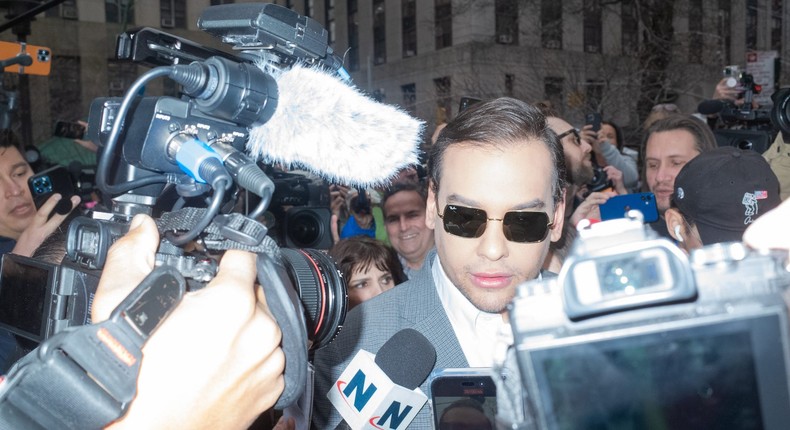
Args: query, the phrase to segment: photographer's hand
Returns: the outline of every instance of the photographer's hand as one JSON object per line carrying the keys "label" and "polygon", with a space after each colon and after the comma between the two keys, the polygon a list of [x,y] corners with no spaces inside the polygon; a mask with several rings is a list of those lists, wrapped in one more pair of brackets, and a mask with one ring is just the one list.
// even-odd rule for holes
{"label": "photographer's hand", "polygon": [[[217,276],[202,290],[189,293],[150,338],[144,347],[136,397],[126,415],[111,425],[113,429],[203,428],[246,429],[258,415],[273,405],[283,390],[284,355],[280,348],[281,332],[268,309],[262,289],[256,286],[255,254],[239,251],[227,251],[220,264]],[[107,318],[113,309],[153,268],[155,252],[159,242],[156,226],[150,217],[139,215],[133,220],[130,231],[111,248],[93,305],[93,321],[100,321]]]}
{"label": "photographer's hand", "polygon": [[[30,224],[21,234],[11,253],[30,257],[44,240],[58,228],[68,214],[64,215],[54,213],[51,218],[49,216],[54,210],[58,203],[62,198],[60,194],[54,194],[44,203],[34,216]],[[71,196],[72,210],[78,206],[80,202],[80,196]]]}
{"label": "photographer's hand", "polygon": [[583,201],[579,205],[573,213],[570,219],[571,225],[575,226],[583,219],[591,219],[600,220],[600,216],[599,205],[605,203],[610,198],[617,195],[617,193],[609,191],[603,192],[593,192]]}
{"label": "photographer's hand", "polygon": [[611,180],[615,190],[620,195],[624,194],[628,194],[628,190],[625,187],[623,180],[623,172],[611,165],[608,165],[602,168],[606,174],[608,179]]}

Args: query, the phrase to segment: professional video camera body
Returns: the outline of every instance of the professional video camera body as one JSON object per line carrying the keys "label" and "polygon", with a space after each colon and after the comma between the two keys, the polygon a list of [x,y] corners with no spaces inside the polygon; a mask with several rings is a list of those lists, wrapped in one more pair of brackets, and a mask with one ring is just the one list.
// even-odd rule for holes
{"label": "professional video camera body", "polygon": [[743,102],[738,104],[730,101],[718,100],[709,100],[701,102],[698,109],[701,114],[718,114],[718,124],[714,132],[719,146],[734,146],[743,149],[750,149],[760,153],[765,152],[771,144],[778,129],[789,122],[788,112],[786,108],[790,94],[787,89],[780,89],[771,95],[774,105],[773,109],[754,109],[753,104],[753,96],[762,92],[762,86],[755,82],[752,74],[742,72],[737,75],[737,80],[734,76],[730,79],[735,82],[735,86],[741,93],[739,98]]}
{"label": "professional video camera body", "polygon": [[[44,343],[38,356],[46,361],[62,344],[46,346],[53,336],[78,333],[71,326],[89,323],[90,304],[110,246],[128,230],[128,222],[137,213],[153,214],[163,238],[157,256],[157,266],[168,269],[166,285],[173,277],[186,278],[191,288],[200,288],[215,275],[219,253],[230,248],[257,252],[258,281],[266,293],[268,305],[283,332],[283,349],[286,355],[285,390],[275,406],[279,409],[294,403],[306,385],[308,351],[324,346],[336,335],[345,318],[347,298],[341,272],[327,254],[311,249],[280,249],[257,219],[273,200],[275,184],[244,151],[252,128],[268,122],[278,105],[279,90],[272,73],[298,64],[322,67],[348,80],[341,61],[327,44],[327,32],[317,22],[276,4],[247,3],[213,6],[204,10],[198,22],[199,27],[233,45],[241,56],[230,55],[157,30],[142,28],[120,35],[117,57],[156,66],[138,79],[122,98],[99,98],[92,103],[87,136],[101,148],[95,179],[99,188],[112,202],[112,212],[95,218],[78,218],[70,224],[66,242],[67,259],[62,266],[6,255],[3,260],[0,296],[12,313],[0,313],[0,326],[28,339]],[[184,98],[141,96],[148,81],[165,76],[183,85]],[[260,197],[259,205],[249,214],[229,212],[242,189]],[[171,211],[161,210],[161,196],[173,189],[180,196]],[[88,362],[90,369],[104,374],[112,367],[96,360]],[[174,305],[171,299],[148,302],[161,307]],[[129,398],[114,398],[121,411],[128,405]],[[197,251],[184,251],[184,245],[197,241]],[[201,202],[201,207],[186,207],[186,202]],[[29,311],[24,320],[14,309]]]}
{"label": "professional video camera body", "polygon": [[503,363],[499,380],[499,419],[506,428],[534,429],[609,428],[650,429],[751,428],[782,429],[790,422],[790,343],[787,305],[783,299],[790,285],[786,254],[763,254],[748,250],[740,243],[717,244],[694,251],[690,259],[674,245],[642,224],[640,215],[632,210],[628,218],[581,226],[575,246],[558,277],[522,283],[509,309],[514,341]]}

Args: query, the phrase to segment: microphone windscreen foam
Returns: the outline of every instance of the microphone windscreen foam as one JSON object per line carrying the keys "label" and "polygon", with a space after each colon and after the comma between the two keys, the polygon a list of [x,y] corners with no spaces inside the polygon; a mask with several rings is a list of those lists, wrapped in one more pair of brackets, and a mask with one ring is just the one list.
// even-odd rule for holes
{"label": "microphone windscreen foam", "polygon": [[403,329],[394,335],[380,348],[375,357],[375,362],[390,379],[396,384],[411,390],[421,385],[429,375],[436,361],[436,349],[425,336],[413,329]]}
{"label": "microphone windscreen foam", "polygon": [[277,81],[279,97],[276,110],[269,122],[252,128],[247,153],[268,163],[281,163],[287,167],[296,166],[312,171],[331,182],[363,186],[386,184],[393,175],[402,168],[418,162],[418,151],[424,124],[396,107],[376,102],[333,75],[317,68],[296,65],[289,69],[272,73]]}

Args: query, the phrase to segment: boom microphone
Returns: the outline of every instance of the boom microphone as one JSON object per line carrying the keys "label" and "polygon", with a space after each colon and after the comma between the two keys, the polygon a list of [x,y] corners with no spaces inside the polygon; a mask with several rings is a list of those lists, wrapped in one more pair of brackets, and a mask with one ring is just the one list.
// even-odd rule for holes
{"label": "boom microphone", "polygon": [[710,115],[719,114],[723,110],[726,105],[726,103],[720,100],[705,100],[700,102],[698,106],[698,112],[703,115]]}
{"label": "boom microphone", "polygon": [[333,75],[318,68],[295,65],[289,69],[273,71],[278,87],[279,97],[276,111],[265,124],[252,126],[247,149],[249,154],[268,163],[281,163],[287,166],[295,165],[313,172],[332,182],[363,186],[383,184],[401,168],[418,162],[418,149],[424,124],[396,107],[376,102]]}
{"label": "boom microphone", "polygon": [[352,429],[376,429],[387,428],[395,430],[405,429],[417,415],[427,401],[427,396],[418,388],[429,375],[436,361],[436,351],[429,341],[420,333],[412,329],[403,329],[391,337],[379,350],[375,357],[367,351],[360,350],[346,368],[327,394],[329,400]]}

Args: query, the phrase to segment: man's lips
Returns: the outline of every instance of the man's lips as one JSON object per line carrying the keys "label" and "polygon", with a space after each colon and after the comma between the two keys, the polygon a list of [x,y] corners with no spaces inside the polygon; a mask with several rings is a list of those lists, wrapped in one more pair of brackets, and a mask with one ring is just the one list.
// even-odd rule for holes
{"label": "man's lips", "polygon": [[510,285],[513,276],[505,273],[473,273],[471,276],[473,283],[480,288],[489,289],[494,289],[503,288]]}

